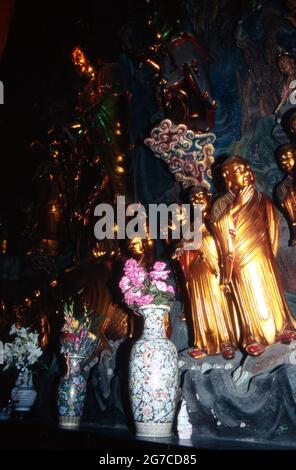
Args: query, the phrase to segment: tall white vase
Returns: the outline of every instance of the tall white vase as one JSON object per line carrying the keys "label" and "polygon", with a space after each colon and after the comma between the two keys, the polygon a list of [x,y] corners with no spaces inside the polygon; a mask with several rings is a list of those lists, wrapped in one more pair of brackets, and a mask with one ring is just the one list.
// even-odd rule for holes
{"label": "tall white vase", "polygon": [[172,431],[172,426],[176,409],[176,402],[178,386],[178,357],[176,348],[172,342],[166,337],[164,323],[164,316],[171,310],[167,306],[147,305],[140,308],[140,312],[144,319],[144,328],[142,336],[132,347],[129,369],[129,388],[131,404],[137,435],[151,437],[167,437],[171,435]]}

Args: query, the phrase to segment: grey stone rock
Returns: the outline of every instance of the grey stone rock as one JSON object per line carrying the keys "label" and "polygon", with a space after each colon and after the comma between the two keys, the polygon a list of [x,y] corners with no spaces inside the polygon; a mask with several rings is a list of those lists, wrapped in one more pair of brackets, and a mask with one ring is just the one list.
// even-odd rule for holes
{"label": "grey stone rock", "polygon": [[[200,360],[188,359],[184,353],[180,355],[180,370],[183,374],[182,378],[183,390],[182,397],[186,401],[189,418],[193,426],[193,433],[207,433],[224,436],[224,435],[263,438],[274,438],[278,435],[296,434],[296,375],[295,344],[290,345],[276,344],[268,347],[264,354],[256,358],[250,357],[245,358],[239,353],[233,361],[226,361],[216,356],[207,357]],[[225,367],[227,362],[232,363],[232,368]]]}
{"label": "grey stone rock", "polygon": [[239,367],[243,357],[242,353],[238,350],[235,355],[234,359],[230,360],[226,360],[220,355],[210,355],[200,359],[195,359],[191,357],[188,353],[190,349],[183,351],[179,354],[179,368],[181,372],[189,369],[202,371],[200,372],[205,373],[213,369],[220,369],[233,370]]}

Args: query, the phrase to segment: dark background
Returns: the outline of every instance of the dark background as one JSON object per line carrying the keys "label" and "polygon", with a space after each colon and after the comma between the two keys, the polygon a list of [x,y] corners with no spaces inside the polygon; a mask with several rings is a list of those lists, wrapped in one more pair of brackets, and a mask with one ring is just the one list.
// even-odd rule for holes
{"label": "dark background", "polygon": [[134,2],[109,0],[105,2],[95,0],[73,1],[17,1],[5,52],[1,63],[0,78],[4,82],[5,96],[5,104],[0,107],[0,145],[1,159],[0,182],[0,212],[2,221],[9,232],[10,250],[19,251],[18,242],[26,214],[26,206],[31,202],[31,180],[39,161],[40,156],[30,150],[30,143],[39,138],[55,123],[66,121],[75,105],[75,74],[71,61],[71,50],[77,43],[86,48],[91,58],[98,57],[112,61],[118,57],[119,49],[118,29],[127,21],[128,12]]}

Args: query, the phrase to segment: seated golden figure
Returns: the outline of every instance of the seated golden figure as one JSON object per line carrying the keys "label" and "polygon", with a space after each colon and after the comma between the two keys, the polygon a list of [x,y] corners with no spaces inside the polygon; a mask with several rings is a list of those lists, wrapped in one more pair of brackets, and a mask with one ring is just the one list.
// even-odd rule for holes
{"label": "seated golden figure", "polygon": [[237,347],[235,337],[236,337],[235,330],[237,327],[235,320],[235,311],[233,303],[228,293],[219,286],[219,270],[218,253],[215,241],[205,225],[210,208],[211,195],[206,188],[197,187],[191,191],[190,200],[192,205],[200,204],[203,218],[202,233],[202,240],[201,245],[197,251],[192,251],[179,249],[179,258],[186,278],[191,307],[193,331],[194,333],[194,348],[188,352],[192,357],[197,358],[204,357],[206,353],[210,355],[221,353],[224,358],[229,359],[233,358]]}
{"label": "seated golden figure", "polygon": [[290,230],[290,246],[296,246],[296,173],[295,169],[296,155],[296,147],[292,144],[286,144],[279,147],[276,152],[276,159],[281,170],[286,173],[286,177],[277,185],[275,193],[276,193],[277,200],[288,222]]}
{"label": "seated golden figure", "polygon": [[239,343],[250,355],[257,355],[263,353],[267,344],[272,344],[277,341],[289,342],[296,338],[295,323],[285,299],[275,260],[278,245],[279,231],[278,219],[274,205],[266,195],[258,193],[254,188],[254,175],[247,160],[238,156],[227,158],[222,167],[222,172],[227,188],[226,194],[216,200],[212,208],[210,216],[211,228],[220,250],[221,284],[231,288],[239,314],[240,328]]}

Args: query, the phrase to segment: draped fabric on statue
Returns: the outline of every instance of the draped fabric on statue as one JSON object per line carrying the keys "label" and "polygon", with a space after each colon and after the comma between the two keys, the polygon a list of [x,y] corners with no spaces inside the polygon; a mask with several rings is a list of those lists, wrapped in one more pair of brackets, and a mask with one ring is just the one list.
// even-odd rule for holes
{"label": "draped fabric on statue", "polygon": [[[242,344],[245,346],[250,336],[257,341],[272,344],[283,331],[287,325],[295,323],[287,305],[276,266],[275,256],[278,248],[279,232],[278,218],[273,204],[268,197],[254,191],[248,201],[241,207],[239,211],[235,211],[235,204],[233,195],[234,208],[231,210],[220,207],[220,200],[216,201],[212,210],[213,231],[222,250],[226,248],[223,258],[228,257],[233,260],[233,268],[231,284],[240,314]],[[231,249],[227,251],[226,240],[231,240]]]}
{"label": "draped fabric on statue", "polygon": [[0,61],[2,57],[5,49],[5,48],[8,36],[10,25],[12,18],[14,10],[15,0],[0,0]]}
{"label": "draped fabric on statue", "polygon": [[219,273],[218,254],[215,242],[212,236],[203,225],[202,234],[202,244],[197,252],[193,252],[185,251],[181,261],[184,272],[187,282],[191,306],[193,330],[194,330],[194,345],[200,349],[204,350],[209,354],[220,354],[222,344],[231,343],[235,349],[238,325],[235,316],[235,311],[234,306],[230,298],[221,289],[219,283]]}

